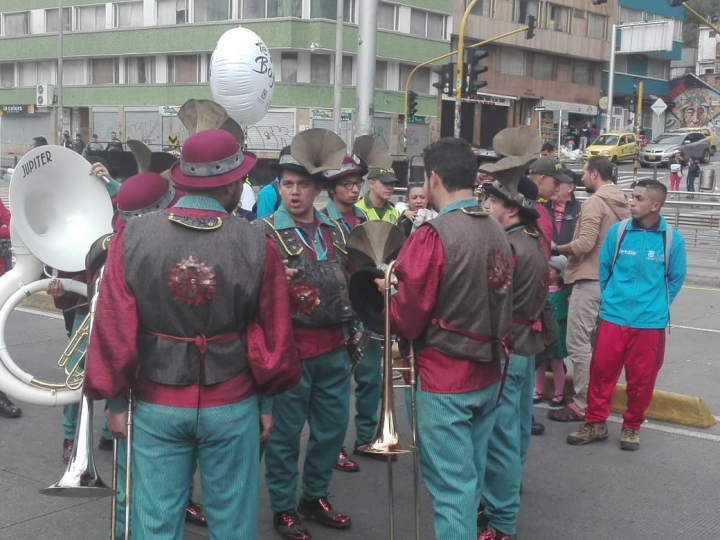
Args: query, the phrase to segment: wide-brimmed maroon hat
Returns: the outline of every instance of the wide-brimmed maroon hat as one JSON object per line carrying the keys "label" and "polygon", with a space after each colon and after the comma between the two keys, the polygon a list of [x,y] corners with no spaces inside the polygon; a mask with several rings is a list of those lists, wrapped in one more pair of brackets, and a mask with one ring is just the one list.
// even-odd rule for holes
{"label": "wide-brimmed maroon hat", "polygon": [[170,172],[173,181],[177,186],[190,190],[203,190],[228,185],[244,178],[257,162],[257,156],[252,153],[242,151],[235,138],[228,131],[221,129],[212,129],[199,132],[189,137],[182,148],[180,160],[171,167]]}
{"label": "wide-brimmed maroon hat", "polygon": [[344,156],[340,169],[325,170],[320,174],[329,186],[345,178],[356,176],[365,176],[368,172],[367,164],[358,156],[353,154]]}
{"label": "wide-brimmed maroon hat", "polygon": [[143,172],[126,179],[121,185],[116,196],[116,211],[112,221],[112,227],[116,231],[123,227],[126,222],[135,217],[172,207],[185,193],[181,190],[175,189],[169,182],[156,173]]}

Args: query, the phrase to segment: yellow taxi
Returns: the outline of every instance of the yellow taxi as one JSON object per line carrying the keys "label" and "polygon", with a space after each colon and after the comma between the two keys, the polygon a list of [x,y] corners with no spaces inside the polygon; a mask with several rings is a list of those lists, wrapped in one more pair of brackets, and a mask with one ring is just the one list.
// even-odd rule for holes
{"label": "yellow taxi", "polygon": [[709,140],[711,156],[715,154],[717,149],[716,136],[714,128],[710,126],[706,127],[694,127],[680,128],[674,131],[689,132],[699,132],[703,134]]}
{"label": "yellow taxi", "polygon": [[601,134],[586,148],[583,154],[583,160],[586,161],[591,157],[599,155],[606,157],[615,164],[624,160],[631,160],[634,158],[638,143],[636,135],[632,133],[610,132]]}

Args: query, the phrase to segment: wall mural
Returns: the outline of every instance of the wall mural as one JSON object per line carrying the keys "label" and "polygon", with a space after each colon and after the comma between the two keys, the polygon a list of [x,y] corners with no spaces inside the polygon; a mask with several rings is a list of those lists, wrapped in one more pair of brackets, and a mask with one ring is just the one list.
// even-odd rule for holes
{"label": "wall mural", "polygon": [[685,127],[701,127],[713,124],[716,128],[720,127],[720,92],[705,83],[693,75],[688,75],[670,81],[670,87],[669,98],[675,103],[669,108],[669,112],[666,116],[666,131]]}

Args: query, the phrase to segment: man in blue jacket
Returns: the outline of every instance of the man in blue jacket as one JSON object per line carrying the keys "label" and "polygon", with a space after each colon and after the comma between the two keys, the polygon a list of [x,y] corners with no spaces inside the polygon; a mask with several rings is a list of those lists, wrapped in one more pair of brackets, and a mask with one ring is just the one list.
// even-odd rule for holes
{"label": "man in blue jacket", "polygon": [[639,450],[639,430],[652,397],[657,375],[663,363],[665,348],[665,328],[669,322],[669,307],[680,290],[686,276],[686,255],[683,237],[666,222],[660,213],[667,196],[667,187],[655,180],[641,180],[635,187],[630,205],[631,219],[611,225],[601,249],[599,263],[599,277],[601,292],[601,304],[596,343],[590,367],[590,378],[585,422],[578,431],[566,437],[569,445],[581,445],[608,438],[606,422],[614,389],[624,365],[627,384],[627,409],[623,416],[620,447],[624,450]]}

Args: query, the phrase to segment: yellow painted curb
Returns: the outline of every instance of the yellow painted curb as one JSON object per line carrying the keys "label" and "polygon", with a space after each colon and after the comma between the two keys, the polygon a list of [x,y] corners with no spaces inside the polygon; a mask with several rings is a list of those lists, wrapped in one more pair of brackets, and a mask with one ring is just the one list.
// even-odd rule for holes
{"label": "yellow painted curb", "polygon": [[59,313],[61,310],[56,309],[54,303],[53,298],[48,295],[44,292],[39,292],[26,298],[21,301],[20,305],[27,308],[48,311]]}
{"label": "yellow painted curb", "polygon": [[[710,427],[716,424],[716,419],[702,398],[663,391],[655,390],[650,405],[645,414],[646,418],[695,427]],[[612,398],[611,405],[611,412],[623,414],[627,407],[626,385],[618,384]],[[546,373],[544,392],[544,399],[552,399],[554,395],[554,381],[551,373]],[[571,400],[574,395],[573,376],[566,375],[564,393],[566,401]]]}

